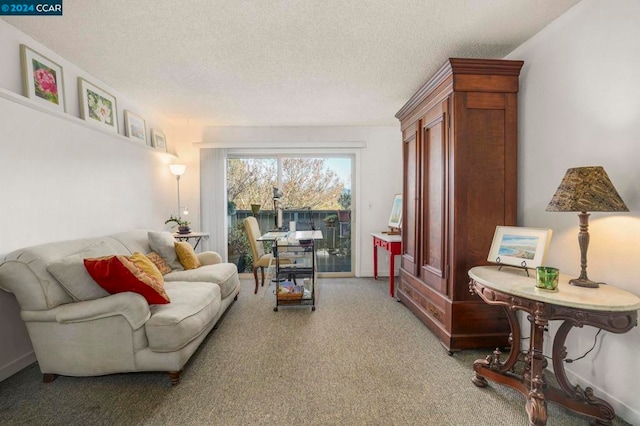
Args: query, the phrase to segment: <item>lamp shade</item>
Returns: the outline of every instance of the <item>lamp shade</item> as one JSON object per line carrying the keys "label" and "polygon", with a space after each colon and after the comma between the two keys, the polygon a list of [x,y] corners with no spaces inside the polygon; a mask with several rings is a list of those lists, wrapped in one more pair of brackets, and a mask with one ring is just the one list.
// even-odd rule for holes
{"label": "lamp shade", "polygon": [[548,205],[545,211],[554,212],[612,212],[629,211],[627,207],[610,180],[603,167],[599,166],[589,166],[568,169],[563,179]]}
{"label": "lamp shade", "polygon": [[186,169],[186,165],[182,164],[172,164],[170,165],[169,165],[171,173],[176,176],[180,176],[185,173]]}

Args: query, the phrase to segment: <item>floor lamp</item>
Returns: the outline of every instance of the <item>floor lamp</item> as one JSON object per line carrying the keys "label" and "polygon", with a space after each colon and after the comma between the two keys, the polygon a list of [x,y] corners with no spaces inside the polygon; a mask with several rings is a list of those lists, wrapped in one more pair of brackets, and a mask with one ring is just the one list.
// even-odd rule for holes
{"label": "floor lamp", "polygon": [[170,164],[169,167],[172,174],[176,176],[177,184],[177,203],[178,208],[177,212],[177,216],[180,220],[181,216],[180,205],[180,176],[184,174],[186,170],[186,165],[182,164]]}

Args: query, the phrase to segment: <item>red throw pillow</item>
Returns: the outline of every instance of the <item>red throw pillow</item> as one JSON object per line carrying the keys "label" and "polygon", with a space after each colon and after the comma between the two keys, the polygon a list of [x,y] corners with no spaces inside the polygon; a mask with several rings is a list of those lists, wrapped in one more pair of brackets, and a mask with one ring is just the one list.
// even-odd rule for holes
{"label": "red throw pillow", "polygon": [[[90,258],[84,259],[84,265],[91,277],[103,288],[111,294],[130,291],[140,294],[147,300],[149,304],[166,304],[170,302],[169,298],[164,289],[164,284],[161,273],[151,274],[145,271],[149,265],[139,265],[135,262],[140,262],[139,257],[116,255],[118,256],[107,256],[99,258]],[[153,266],[152,262],[145,258],[149,263]]]}

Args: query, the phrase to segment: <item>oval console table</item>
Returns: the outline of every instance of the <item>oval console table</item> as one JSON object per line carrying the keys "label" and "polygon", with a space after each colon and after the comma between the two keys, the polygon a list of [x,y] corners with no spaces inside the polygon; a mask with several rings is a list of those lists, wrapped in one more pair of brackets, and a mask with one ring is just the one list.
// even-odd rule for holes
{"label": "oval console table", "polygon": [[[567,354],[565,342],[571,328],[587,325],[615,333],[625,333],[637,325],[637,312],[640,307],[640,298],[630,292],[608,285],[602,285],[597,289],[572,286],[568,282],[571,277],[561,274],[557,293],[535,289],[535,277],[530,277],[521,269],[506,267],[482,266],[469,269],[470,291],[477,293],[487,304],[504,306],[511,328],[510,342],[512,346],[508,355],[503,361],[503,355],[498,348],[484,359],[476,360],[473,365],[474,373],[472,381],[476,386],[485,387],[488,379],[519,391],[527,398],[526,409],[531,425],[547,425],[547,401],[555,402],[571,410],[592,417],[596,424],[611,425],[615,415],[613,408],[608,402],[593,395],[593,389],[589,387],[584,388],[570,383],[565,372],[564,365]],[[563,321],[554,338],[552,349],[552,363],[559,389],[550,385],[543,372],[548,363],[543,353],[544,333],[551,320]],[[528,351],[521,350],[521,333],[517,315],[518,310],[528,313],[531,331]]]}

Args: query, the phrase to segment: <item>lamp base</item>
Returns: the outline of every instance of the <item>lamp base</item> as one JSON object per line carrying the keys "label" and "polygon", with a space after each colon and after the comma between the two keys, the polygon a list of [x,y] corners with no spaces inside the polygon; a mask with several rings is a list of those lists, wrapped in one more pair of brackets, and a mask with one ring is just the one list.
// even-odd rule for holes
{"label": "lamp base", "polygon": [[589,279],[584,279],[576,278],[571,280],[568,282],[572,285],[580,287],[593,288],[598,288],[600,284]]}

